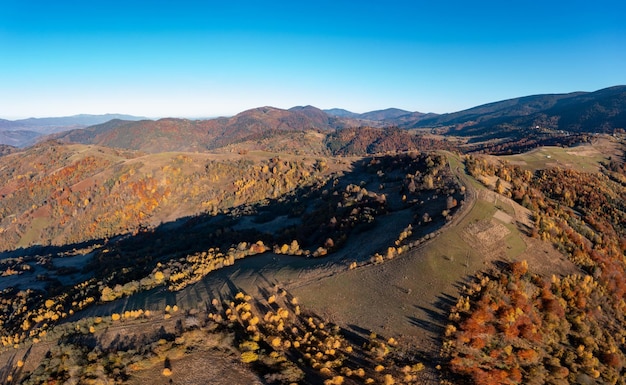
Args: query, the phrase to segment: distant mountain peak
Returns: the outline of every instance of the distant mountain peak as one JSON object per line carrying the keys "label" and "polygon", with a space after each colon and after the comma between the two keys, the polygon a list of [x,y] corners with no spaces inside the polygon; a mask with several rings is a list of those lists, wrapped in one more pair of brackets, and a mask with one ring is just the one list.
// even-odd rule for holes
{"label": "distant mountain peak", "polygon": [[456,134],[482,138],[483,140],[503,137],[537,135],[537,126],[546,134],[557,132],[580,133],[606,133],[618,128],[626,127],[626,86],[615,86],[592,92],[575,92],[559,94],[543,94],[520,97],[485,104],[465,110],[424,119],[405,126],[408,127],[438,127],[452,131]]}
{"label": "distant mountain peak", "polygon": [[310,110],[318,110],[322,111],[320,109],[314,106],[310,105],[307,105],[303,106],[295,106],[289,109],[291,111]]}
{"label": "distant mountain peak", "polygon": [[366,120],[375,121],[382,121],[394,119],[407,115],[412,114],[412,112],[396,108],[390,108],[362,113],[355,113],[344,109],[338,108],[334,108],[323,111],[330,115],[338,117],[347,118]]}
{"label": "distant mountain peak", "polygon": [[344,109],[338,108],[331,108],[333,109],[328,109],[322,110],[329,115],[338,117],[353,118],[358,118],[360,114],[349,111]]}
{"label": "distant mountain peak", "polygon": [[412,112],[396,108],[388,108],[386,109],[373,111],[362,114],[359,116],[363,119],[374,120],[380,121],[381,120],[386,120],[398,118],[405,115],[411,114]]}

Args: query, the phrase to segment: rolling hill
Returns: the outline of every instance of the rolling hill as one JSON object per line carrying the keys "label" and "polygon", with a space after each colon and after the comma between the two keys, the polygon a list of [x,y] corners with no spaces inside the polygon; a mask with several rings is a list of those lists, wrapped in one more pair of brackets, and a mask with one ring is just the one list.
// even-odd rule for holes
{"label": "rolling hill", "polygon": [[18,151],[18,150],[16,147],[8,145],[2,144],[0,144],[0,156],[2,156]]}
{"label": "rolling hill", "polygon": [[367,120],[379,121],[390,120],[406,115],[410,114],[412,112],[404,110],[395,108],[388,108],[386,109],[368,112],[359,115],[359,118]]}
{"label": "rolling hill", "polygon": [[99,124],[116,119],[133,121],[146,119],[145,117],[141,117],[124,114],[103,114],[99,115],[85,114],[73,115],[75,116],[59,117],[31,118],[16,120],[15,122],[24,126],[33,128],[36,127],[40,128],[39,132],[46,133],[51,133],[55,130],[63,127],[82,126],[89,126]]}
{"label": "rolling hill", "polygon": [[[299,186],[320,178],[324,174],[316,168],[314,159],[290,156],[284,160],[266,153],[236,154],[203,154],[175,152],[152,154],[88,145],[45,142],[32,147],[26,151],[0,157],[0,251],[36,245],[60,245],[82,242],[114,236],[205,212],[216,212],[245,203],[277,198]],[[275,180],[280,175],[280,183]]]}
{"label": "rolling hill", "polygon": [[24,129],[24,125],[23,125],[19,122],[4,119],[0,119],[0,130],[1,130]]}
{"label": "rolling hill", "polygon": [[322,110],[329,115],[338,117],[349,118],[357,118],[361,115],[344,109],[338,108],[331,108],[333,109],[328,109]]}
{"label": "rolling hill", "polygon": [[167,151],[205,151],[251,140],[261,140],[281,133],[313,130],[318,131],[328,131],[335,128],[338,123],[319,109],[308,106],[286,110],[270,107],[262,107],[248,110],[229,118],[220,118],[208,120],[195,120],[167,118],[154,121],[145,120],[136,122],[116,120],[84,129],[74,130],[53,136],[54,138],[66,142],[89,144],[139,150],[153,153]]}
{"label": "rolling hill", "polygon": [[[43,143],[21,153],[0,158],[3,249],[0,318],[3,323],[0,352],[1,379],[17,378],[27,384],[52,378],[57,380],[101,378],[132,384],[206,381],[217,384],[266,382],[320,384],[331,379],[344,384],[383,383],[407,384],[440,382],[488,384],[491,377],[541,381],[554,372],[574,383],[605,374],[615,379],[621,375],[622,343],[610,335],[623,335],[620,295],[626,291],[618,279],[625,270],[617,255],[624,249],[623,185],[619,182],[621,166],[616,162],[614,174],[595,173],[610,156],[620,157],[620,140],[605,135],[603,148],[596,144],[570,149],[557,148],[508,158],[459,156],[443,151],[416,151],[370,157],[317,158],[270,154],[146,153],[81,144]],[[338,130],[368,144],[367,131]],[[580,346],[599,359],[576,360]],[[192,368],[208,366],[219,366],[227,375]],[[387,145],[392,146],[404,131],[396,128]],[[493,362],[491,352],[511,364],[503,366]],[[603,187],[589,190],[583,180]],[[610,333],[600,332],[599,322],[610,328]]]}
{"label": "rolling hill", "polygon": [[[624,86],[593,92],[516,98],[441,117],[392,109],[372,112],[367,120],[341,109],[332,114],[307,105],[284,110],[265,106],[214,120],[167,119],[132,121],[118,119],[62,133],[24,149],[0,146],[0,384],[100,383],[165,385],[173,383],[346,385],[377,384],[619,384],[626,378],[626,133],[618,129],[623,116]],[[534,148],[549,141],[552,145],[509,156],[493,155],[504,149]]]}
{"label": "rolling hill", "polygon": [[324,110],[328,115],[349,119],[354,121],[353,126],[368,126],[373,127],[396,126],[403,126],[409,123],[414,124],[422,119],[431,118],[438,116],[437,114],[431,113],[412,112],[395,108],[390,108],[362,113],[361,114],[348,111],[344,109],[336,108],[332,109]]}

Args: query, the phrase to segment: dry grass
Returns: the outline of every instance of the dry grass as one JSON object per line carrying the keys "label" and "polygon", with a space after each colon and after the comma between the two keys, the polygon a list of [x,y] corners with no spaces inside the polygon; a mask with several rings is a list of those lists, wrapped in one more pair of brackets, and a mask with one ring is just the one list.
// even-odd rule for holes
{"label": "dry grass", "polygon": [[171,376],[164,376],[162,372],[166,364],[162,361],[155,365],[132,374],[127,383],[131,385],[167,385],[171,384],[202,385],[208,384],[219,385],[245,384],[256,385],[262,385],[261,380],[246,366],[242,364],[238,358],[229,356],[222,352],[214,350],[205,350],[187,354],[181,358],[168,361],[171,371]]}
{"label": "dry grass", "polygon": [[[482,188],[475,202],[460,218],[433,241],[414,251],[378,266],[370,266],[340,273],[316,282],[312,282],[292,290],[307,306],[349,329],[357,324],[359,328],[389,335],[400,335],[432,359],[429,368],[431,373],[437,372],[434,367],[439,346],[437,342],[442,333],[449,307],[458,295],[458,288],[477,272],[491,269],[497,261],[528,260],[531,267],[539,273],[564,274],[574,272],[576,268],[549,245],[522,235],[519,228],[529,224],[528,211],[514,202],[502,197],[494,198],[495,194]],[[481,227],[483,240],[471,231]]]}
{"label": "dry grass", "polygon": [[601,162],[607,161],[610,156],[621,156],[620,143],[610,136],[599,136],[591,143],[569,148],[555,147],[541,147],[523,154],[499,157],[521,167],[533,170],[541,169],[552,167],[572,168],[581,171],[593,172],[598,171]]}

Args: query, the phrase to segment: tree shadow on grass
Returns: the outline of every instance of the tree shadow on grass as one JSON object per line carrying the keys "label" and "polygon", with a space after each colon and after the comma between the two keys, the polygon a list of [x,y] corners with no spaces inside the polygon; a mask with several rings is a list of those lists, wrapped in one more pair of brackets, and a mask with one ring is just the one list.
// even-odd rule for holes
{"label": "tree shadow on grass", "polygon": [[[310,247],[311,251],[331,237],[337,245],[341,239],[346,239],[368,226],[366,231],[378,231],[374,222],[369,222],[368,216],[358,217],[363,212],[384,216],[389,208],[375,196],[371,197],[365,192],[352,196],[348,193],[347,185],[357,186],[363,181],[368,180],[377,185],[379,176],[389,190],[379,194],[397,190],[403,185],[406,173],[404,160],[391,156],[379,157],[383,177],[376,172],[376,167],[370,167],[372,158],[367,158],[355,163],[351,171],[316,185],[300,187],[288,194],[276,199],[234,207],[217,215],[202,214],[178,219],[161,225],[153,229],[141,229],[132,233],[118,235],[107,239],[100,239],[61,246],[37,246],[1,253],[0,259],[19,255],[61,258],[68,252],[85,250],[94,256],[82,269],[93,274],[95,283],[84,296],[92,296],[98,303],[103,285],[111,288],[133,281],[139,281],[149,276],[159,263],[181,260],[187,256],[204,252],[212,248],[227,249],[242,242],[255,242],[260,240],[269,245],[276,245],[296,239],[302,247]],[[144,309],[153,306],[154,296],[159,298],[159,304],[175,304],[181,300],[181,293],[171,292],[162,286],[102,305],[96,312],[104,314],[126,310]],[[71,284],[63,286],[57,281],[43,296],[43,300],[52,293],[66,292],[68,298],[79,295],[80,290],[73,288]],[[300,221],[286,220],[284,227],[273,226],[270,233],[262,225],[277,216],[296,216]],[[236,261],[237,268],[244,268],[253,273],[255,264],[244,261]],[[78,312],[67,320],[75,320],[88,314],[94,314],[92,305],[87,311]],[[443,226],[444,222],[428,226],[429,233],[433,233]],[[447,179],[442,185],[442,197],[449,188]],[[226,281],[226,289],[232,292],[235,283]],[[248,217],[260,214],[262,218],[256,222]],[[430,200],[428,205],[438,205],[442,202]],[[207,287],[214,295],[225,295]],[[324,257],[318,263],[331,263]],[[426,171],[421,165],[417,165],[416,170]],[[346,221],[342,223],[340,215],[345,215]],[[333,218],[338,225],[331,226]],[[347,203],[341,200],[348,196]],[[428,190],[429,195],[435,190]],[[414,200],[419,201],[417,194]]]}
{"label": "tree shadow on grass", "polygon": [[445,330],[448,323],[448,317],[450,310],[457,302],[457,298],[442,292],[436,299],[432,307],[418,306],[416,304],[415,308],[420,310],[422,316],[411,316],[407,317],[409,322],[413,325],[428,332],[429,339],[437,349],[419,348],[417,350],[422,360],[432,368],[438,365],[444,365],[443,360],[439,353],[439,348],[443,345]]}
{"label": "tree shadow on grass", "polygon": [[448,319],[450,308],[456,304],[456,298],[445,293],[437,296],[437,300],[433,303],[433,308],[429,308],[422,306],[415,306],[424,313],[425,317],[424,318],[412,317],[414,316],[408,317],[410,322],[414,325],[424,329],[435,335],[434,340],[437,342],[442,342],[439,336],[443,335]]}

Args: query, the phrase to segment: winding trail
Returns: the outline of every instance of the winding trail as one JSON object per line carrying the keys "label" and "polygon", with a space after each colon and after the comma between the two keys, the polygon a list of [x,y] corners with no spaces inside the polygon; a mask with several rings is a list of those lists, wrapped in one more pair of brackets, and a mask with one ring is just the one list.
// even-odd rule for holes
{"label": "winding trail", "polygon": [[[363,334],[373,331],[382,336],[398,338],[408,348],[420,355],[420,360],[427,365],[421,380],[428,384],[438,384],[438,374],[435,368],[446,315],[458,292],[458,285],[476,270],[467,268],[460,259],[447,259],[438,250],[463,224],[474,209],[477,195],[458,158],[452,154],[448,154],[451,171],[460,184],[466,186],[464,202],[449,223],[442,220],[415,230],[437,235],[392,260],[376,265],[369,262],[370,256],[393,245],[399,234],[413,219],[414,213],[411,208],[398,209],[377,218],[374,229],[351,235],[347,243],[337,252],[323,258],[305,258],[267,253],[238,260],[235,264],[213,272],[202,280],[177,292],[170,292],[162,287],[107,304],[86,309],[80,316],[108,315],[134,309],[161,310],[167,305],[177,305],[181,310],[206,308],[213,298],[231,297],[240,290],[255,296],[265,296],[276,291],[277,287],[284,288],[297,297],[305,308],[318,314],[352,332]],[[465,251],[469,247],[459,239],[443,247]],[[445,197],[439,197],[435,207],[445,206]],[[361,265],[355,269],[349,269],[350,263],[356,261]]]}

